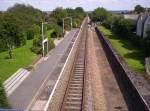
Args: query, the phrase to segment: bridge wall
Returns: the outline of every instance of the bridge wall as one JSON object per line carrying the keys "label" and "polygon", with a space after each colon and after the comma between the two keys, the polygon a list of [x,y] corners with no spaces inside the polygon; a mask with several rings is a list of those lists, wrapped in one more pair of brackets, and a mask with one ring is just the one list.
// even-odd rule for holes
{"label": "bridge wall", "polygon": [[128,106],[131,111],[150,111],[149,107],[148,106],[142,96],[141,96],[136,88],[132,82],[129,76],[128,76],[130,72],[126,70],[126,69],[121,62],[121,61],[118,56],[116,52],[111,46],[111,45],[108,40],[104,37],[97,27],[95,28],[96,30],[96,34],[97,32],[100,42],[101,42],[105,52],[108,60],[111,66],[113,71],[114,71],[115,76],[121,90],[126,101]]}

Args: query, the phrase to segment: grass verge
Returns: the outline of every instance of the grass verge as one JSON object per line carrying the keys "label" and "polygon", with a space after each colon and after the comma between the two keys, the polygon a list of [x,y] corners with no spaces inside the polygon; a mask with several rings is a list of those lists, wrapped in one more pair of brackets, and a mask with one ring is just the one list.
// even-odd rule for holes
{"label": "grass verge", "polygon": [[23,67],[25,67],[32,63],[32,61],[38,56],[29,49],[32,47],[32,40],[27,40],[27,42],[25,46],[20,47],[13,50],[13,59],[9,59],[9,56],[7,51],[0,53],[0,78],[2,82],[12,75],[15,72],[20,68]]}
{"label": "grass verge", "polygon": [[127,64],[129,67],[130,68],[135,71],[139,72],[143,72],[145,71],[144,62],[144,56],[142,50],[141,50],[133,45],[131,41],[127,40],[123,40],[121,39],[111,31],[102,26],[99,26],[100,31],[102,32],[104,36],[108,38],[108,39],[117,51],[120,56],[121,54],[121,56]]}

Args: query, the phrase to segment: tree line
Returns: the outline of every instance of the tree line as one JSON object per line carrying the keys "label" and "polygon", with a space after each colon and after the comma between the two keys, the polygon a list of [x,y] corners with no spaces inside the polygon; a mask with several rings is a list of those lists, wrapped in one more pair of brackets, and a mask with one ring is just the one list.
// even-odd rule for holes
{"label": "tree line", "polygon": [[[29,5],[17,4],[12,7],[11,7],[5,12],[0,13],[0,52],[5,51],[9,51],[9,55],[11,59],[12,57],[12,50],[13,48],[20,47],[26,44],[26,40],[30,40],[33,39],[33,46],[31,50],[36,53],[39,54],[40,54],[42,49],[41,48],[41,22],[45,20],[45,16],[43,12]],[[82,21],[85,16],[85,13],[83,9],[84,8],[78,7],[74,9],[68,8],[64,9],[60,7],[59,7],[52,11],[52,12],[48,18],[48,23],[45,30],[53,30],[51,37],[54,38],[62,36],[62,18],[68,17],[72,17],[73,21],[73,27],[79,27]],[[68,30],[70,29],[70,22],[68,18],[65,22],[65,29]],[[54,47],[53,41],[49,38],[49,43],[52,44],[49,48],[50,49]]]}
{"label": "tree line", "polygon": [[0,14],[0,48],[0,52],[9,50],[9,54],[11,59],[12,57],[12,49],[18,47],[20,47],[26,44],[26,40],[31,39],[32,39],[32,35],[35,34],[39,33],[40,28],[39,26],[41,21],[43,20],[44,16],[42,12],[42,11],[39,10],[34,8],[33,7],[28,5],[29,6],[17,4],[14,6],[9,8],[7,11]]}
{"label": "tree line", "polygon": [[[85,13],[83,9],[84,8],[78,7],[74,9],[68,8],[64,9],[61,7],[59,7],[52,11],[52,12],[49,16],[47,20],[46,30],[53,30],[51,34],[51,38],[55,38],[58,37],[58,38],[63,36],[62,25],[63,27],[63,18],[70,17],[72,18],[72,23],[73,21],[72,25],[74,29],[75,28],[80,27],[81,23],[85,16]],[[34,43],[32,50],[37,53],[40,54],[42,51],[41,42],[41,38],[36,38],[35,40],[34,38],[33,45]],[[70,30],[71,26],[70,27],[71,23],[70,25],[70,19],[66,19],[64,25],[65,30]],[[53,48],[54,47],[54,43],[53,43],[52,39],[49,38],[49,49]]]}
{"label": "tree line", "polygon": [[[138,47],[142,49],[140,50],[143,50],[145,57],[150,57],[150,29],[147,29],[147,37],[143,38],[142,37],[138,37],[135,33],[136,32],[136,28],[137,22],[134,20],[129,19],[125,19],[122,15],[115,14],[110,12],[103,8],[96,8],[91,14],[90,12],[90,17],[94,22],[99,23],[107,28],[112,30],[115,34],[119,35],[120,39],[123,39],[133,41],[131,42],[137,46]],[[138,13],[142,13],[146,11],[146,9],[139,5],[135,6],[134,12]]]}

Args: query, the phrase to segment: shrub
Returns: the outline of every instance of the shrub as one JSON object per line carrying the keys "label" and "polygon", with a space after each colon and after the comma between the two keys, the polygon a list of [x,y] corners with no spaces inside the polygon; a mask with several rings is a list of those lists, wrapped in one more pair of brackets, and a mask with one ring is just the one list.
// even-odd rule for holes
{"label": "shrub", "polygon": [[49,50],[53,49],[55,46],[53,39],[49,38],[48,41],[49,46],[48,44],[49,47]]}
{"label": "shrub", "polygon": [[114,32],[120,35],[122,36],[120,37],[124,37],[125,38],[126,37],[127,38],[131,37],[129,36],[133,34],[131,33],[135,30],[136,24],[136,22],[132,20],[128,19],[125,19],[121,17],[117,18],[116,17],[113,21],[113,25],[112,23],[113,27],[112,27]]}
{"label": "shrub", "polygon": [[147,35],[144,39],[144,47],[145,55],[146,57],[150,57],[150,28],[148,28],[146,34],[147,32]]}
{"label": "shrub", "polygon": [[29,40],[33,39],[35,34],[34,33],[33,29],[31,28],[30,27],[27,31],[27,40]]}
{"label": "shrub", "polygon": [[56,38],[57,36],[57,32],[55,31],[54,30],[51,34],[52,39],[53,38]]}
{"label": "shrub", "polygon": [[0,82],[0,108],[10,108],[10,106],[7,100],[6,94],[4,88],[2,84],[2,82]]}
{"label": "shrub", "polygon": [[73,24],[72,22],[73,28],[77,28],[80,27],[81,23],[81,20],[77,18],[78,19],[73,19]]}
{"label": "shrub", "polygon": [[37,54],[41,54],[42,52],[42,46],[41,39],[39,38],[34,38],[33,43],[33,47],[30,49]]}

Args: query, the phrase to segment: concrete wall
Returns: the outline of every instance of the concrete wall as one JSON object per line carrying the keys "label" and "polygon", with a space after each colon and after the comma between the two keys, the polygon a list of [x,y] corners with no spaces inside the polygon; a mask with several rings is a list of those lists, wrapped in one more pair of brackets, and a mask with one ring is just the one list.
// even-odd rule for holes
{"label": "concrete wall", "polygon": [[98,28],[96,28],[96,31],[99,37],[100,41],[101,42],[105,52],[108,60],[111,66],[113,71],[114,71],[115,76],[119,86],[122,92],[128,106],[130,110],[131,111],[148,111],[150,110],[147,104],[143,98],[139,93],[138,91],[130,79],[129,76],[128,76],[130,72],[126,70],[126,69],[121,62],[121,61],[118,56],[114,49],[112,48],[110,43],[109,42],[100,32]]}

